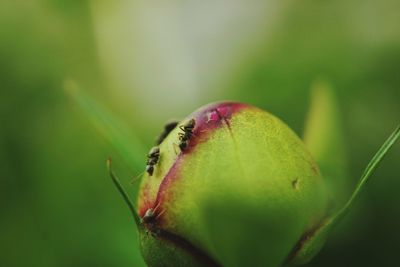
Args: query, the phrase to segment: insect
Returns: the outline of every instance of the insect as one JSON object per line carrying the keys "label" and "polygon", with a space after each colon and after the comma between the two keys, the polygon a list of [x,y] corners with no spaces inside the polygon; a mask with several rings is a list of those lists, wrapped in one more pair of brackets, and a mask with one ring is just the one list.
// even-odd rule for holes
{"label": "insect", "polygon": [[145,171],[151,176],[153,175],[154,170],[154,166],[158,163],[160,154],[160,150],[158,146],[154,146],[149,152],[147,156],[147,160],[146,167]]}
{"label": "insect", "polygon": [[157,226],[156,227],[157,221],[164,212],[165,211],[159,212],[157,210],[160,204],[158,204],[153,208],[151,208],[147,209],[144,215],[141,219],[141,223],[147,228],[147,231],[145,232],[149,232],[153,234],[157,234],[159,232]]}
{"label": "insect", "polygon": [[147,224],[147,223],[151,223],[155,218],[156,217],[153,208],[148,208],[150,209],[147,209],[144,215],[141,220],[142,220],[142,223]]}
{"label": "insect", "polygon": [[156,145],[157,145],[161,144],[168,135],[178,124],[178,122],[176,121],[173,121],[169,122],[164,125],[164,129],[162,133],[157,137],[156,141]]}
{"label": "insect", "polygon": [[186,124],[182,125],[179,128],[184,132],[178,134],[179,138],[179,142],[180,141],[178,145],[181,150],[182,151],[186,149],[189,143],[189,141],[191,137],[193,134],[193,130],[195,126],[196,122],[195,119],[190,119]]}

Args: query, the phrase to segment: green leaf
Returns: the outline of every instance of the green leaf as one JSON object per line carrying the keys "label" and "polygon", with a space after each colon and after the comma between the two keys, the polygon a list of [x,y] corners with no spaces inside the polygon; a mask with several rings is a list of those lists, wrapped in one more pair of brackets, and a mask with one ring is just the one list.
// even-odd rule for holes
{"label": "green leaf", "polygon": [[334,217],[334,221],[340,220],[348,211],[351,207],[365,185],[366,183],[373,174],[385,156],[391,148],[400,137],[400,124],[394,131],[385,142],[374,156],[367,166],[362,175],[355,189],[350,198],[346,203],[341,210],[338,211]]}
{"label": "green leaf", "polygon": [[[65,88],[75,104],[77,104],[89,121],[109,143],[113,146],[123,159],[131,168],[135,170],[143,168],[143,155],[145,155],[145,150],[139,138],[130,132],[118,119],[113,116],[95,100],[91,97],[83,92],[74,82],[70,81],[65,83]],[[129,196],[114,173],[111,168],[111,160],[106,161],[109,174],[113,182],[129,209],[139,232],[143,230],[137,210]],[[138,258],[133,262],[134,266],[144,266],[143,261]],[[137,243],[133,243],[131,248],[139,250],[139,247]]]}
{"label": "green leaf", "polygon": [[142,143],[137,136],[132,133],[124,124],[115,117],[90,96],[84,93],[84,91],[80,89],[78,85],[72,81],[67,81],[65,84],[65,88],[68,93],[76,104],[80,107],[86,116],[93,125],[106,140],[108,142],[112,145],[123,159],[133,170],[137,170],[143,168],[143,159],[146,154],[146,151]]}
{"label": "green leaf", "polygon": [[341,118],[338,105],[334,91],[330,85],[323,81],[316,81],[312,87],[311,102],[310,110],[306,122],[304,136],[304,142],[316,161],[326,182],[331,192],[335,197],[336,207],[340,207],[348,197],[349,179],[347,164],[347,158],[345,150],[344,137]]}

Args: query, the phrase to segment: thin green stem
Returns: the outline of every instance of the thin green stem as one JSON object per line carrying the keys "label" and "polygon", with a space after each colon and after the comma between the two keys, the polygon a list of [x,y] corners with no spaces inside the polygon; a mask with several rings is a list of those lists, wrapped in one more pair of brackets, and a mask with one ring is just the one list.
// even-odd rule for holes
{"label": "thin green stem", "polygon": [[110,176],[113,182],[129,208],[133,216],[136,225],[139,229],[141,226],[141,221],[139,217],[136,209],[133,203],[127,193],[124,189],[119,180],[113,172],[111,167],[112,163],[112,162],[110,158],[107,161],[107,166],[109,173]]}

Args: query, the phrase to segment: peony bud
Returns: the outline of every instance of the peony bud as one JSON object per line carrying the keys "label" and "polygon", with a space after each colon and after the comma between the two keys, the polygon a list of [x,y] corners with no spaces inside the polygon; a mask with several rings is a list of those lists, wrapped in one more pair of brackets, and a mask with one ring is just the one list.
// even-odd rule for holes
{"label": "peony bud", "polygon": [[[191,114],[171,131],[159,145],[159,157],[151,173],[146,173],[143,177],[138,200],[138,212],[140,219],[140,243],[143,255],[148,266],[263,266],[277,267],[289,262],[304,262],[299,257],[302,247],[314,231],[322,225],[328,213],[330,196],[316,163],[300,139],[284,123],[274,116],[255,107],[241,103],[223,102],[208,105]],[[307,258],[313,257],[308,253]]]}

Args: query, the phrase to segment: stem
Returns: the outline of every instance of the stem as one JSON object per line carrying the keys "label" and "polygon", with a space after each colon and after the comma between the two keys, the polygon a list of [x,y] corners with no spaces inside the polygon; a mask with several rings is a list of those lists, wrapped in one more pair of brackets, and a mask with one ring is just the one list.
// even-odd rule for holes
{"label": "stem", "polygon": [[138,228],[142,227],[141,221],[134,205],[130,198],[122,186],[119,180],[115,175],[112,170],[112,162],[110,158],[107,161],[107,166],[109,174],[113,182],[117,188],[131,212],[133,216],[135,223]]}

